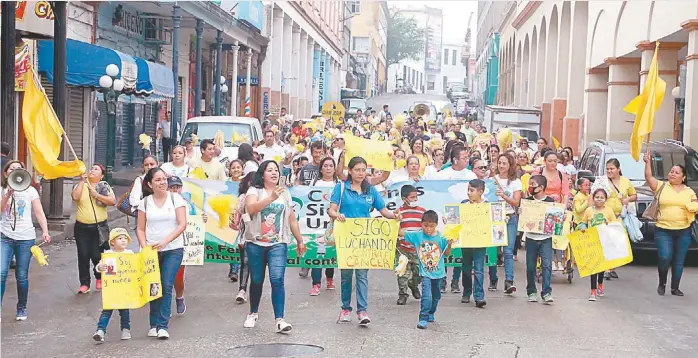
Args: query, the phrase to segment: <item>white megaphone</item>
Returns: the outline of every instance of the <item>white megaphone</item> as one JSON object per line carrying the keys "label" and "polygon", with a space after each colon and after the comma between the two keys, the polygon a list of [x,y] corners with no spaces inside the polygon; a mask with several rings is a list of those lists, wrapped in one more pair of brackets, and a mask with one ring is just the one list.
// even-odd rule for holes
{"label": "white megaphone", "polygon": [[8,182],[8,186],[15,191],[19,192],[27,190],[31,186],[32,182],[32,178],[30,173],[23,169],[15,169],[9,174],[7,178]]}

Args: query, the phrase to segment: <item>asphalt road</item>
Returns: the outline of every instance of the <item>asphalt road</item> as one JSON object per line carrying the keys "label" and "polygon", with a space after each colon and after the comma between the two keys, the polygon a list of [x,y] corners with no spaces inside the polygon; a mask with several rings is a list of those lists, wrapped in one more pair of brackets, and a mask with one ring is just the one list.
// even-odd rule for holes
{"label": "asphalt road", "polygon": [[[71,240],[46,247],[51,266],[39,267],[34,261],[30,271],[30,291],[27,322],[15,322],[16,284],[11,271],[7,282],[5,308],[2,312],[2,357],[224,357],[243,356],[230,349],[250,345],[276,343],[310,344],[325,350],[311,357],[417,357],[424,356],[541,358],[546,357],[693,357],[698,347],[696,298],[698,294],[698,268],[692,267],[685,269],[682,285],[686,297],[660,296],[656,294],[656,270],[654,266],[631,265],[618,269],[620,279],[606,283],[606,296],[596,302],[588,302],[589,280],[576,278],[570,285],[560,275],[553,279],[554,304],[530,303],[525,299],[524,253],[516,264],[516,281],[519,291],[512,297],[504,297],[503,292],[486,293],[488,304],[484,309],[460,303],[460,294],[447,293],[441,300],[434,324],[426,330],[416,330],[419,302],[411,298],[406,306],[396,306],[397,288],[394,274],[387,271],[371,271],[369,282],[369,309],[373,322],[369,328],[360,328],[355,324],[335,324],[339,308],[339,291],[323,291],[319,297],[309,297],[310,280],[297,277],[298,269],[288,269],[286,277],[286,319],[295,326],[291,335],[274,334],[269,285],[265,284],[259,322],[255,330],[241,327],[249,307],[234,303],[237,285],[227,281],[225,265],[213,264],[187,268],[186,294],[188,309],[186,315],[173,317],[170,323],[170,341],[159,341],[146,337],[148,326],[148,306],[131,312],[133,340],[120,342],[116,314],[110,323],[106,344],[97,345],[91,340],[101,308],[101,294],[93,290],[89,295],[76,296],[78,286],[75,247]],[[125,225],[123,218],[117,225]]]}

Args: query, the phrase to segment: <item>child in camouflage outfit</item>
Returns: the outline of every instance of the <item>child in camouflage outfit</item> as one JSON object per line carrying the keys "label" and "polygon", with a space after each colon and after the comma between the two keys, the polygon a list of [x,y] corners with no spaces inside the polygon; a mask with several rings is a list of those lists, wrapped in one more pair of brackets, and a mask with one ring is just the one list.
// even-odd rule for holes
{"label": "child in camouflage outfit", "polygon": [[[408,287],[415,299],[421,299],[421,294],[418,288],[421,282],[421,278],[419,272],[419,263],[415,247],[404,240],[399,240],[396,249],[396,266],[401,254],[408,258],[407,268],[404,275],[397,277],[399,292],[399,296],[397,301],[397,305],[405,305],[409,294],[407,293]],[[399,208],[402,218],[400,225],[401,232],[417,231],[422,229],[421,225],[422,217],[426,210],[425,208],[418,206],[418,191],[413,185],[404,185],[401,189],[401,196],[404,204]]]}

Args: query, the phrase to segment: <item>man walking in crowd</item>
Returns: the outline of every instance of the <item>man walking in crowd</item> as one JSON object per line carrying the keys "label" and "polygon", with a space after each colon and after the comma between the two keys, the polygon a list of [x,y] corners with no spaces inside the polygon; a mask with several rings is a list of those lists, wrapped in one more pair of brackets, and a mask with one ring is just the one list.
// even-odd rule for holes
{"label": "man walking in crowd", "polygon": [[201,157],[197,162],[197,167],[202,168],[206,175],[206,179],[226,181],[227,177],[224,166],[216,159],[215,151],[215,146],[212,140],[208,139],[203,139],[200,145]]}
{"label": "man walking in crowd", "polygon": [[170,161],[171,149],[173,142],[171,135],[171,122],[170,120],[171,112],[167,111],[165,118],[160,122],[160,126],[162,131],[162,136],[163,158],[163,162],[167,162]]}

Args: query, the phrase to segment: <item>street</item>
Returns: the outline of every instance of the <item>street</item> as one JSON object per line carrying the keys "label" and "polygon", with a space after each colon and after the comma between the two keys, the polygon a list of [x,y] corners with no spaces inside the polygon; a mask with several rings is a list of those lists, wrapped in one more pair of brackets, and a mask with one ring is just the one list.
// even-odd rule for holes
{"label": "street", "polygon": [[[260,311],[260,321],[255,329],[244,329],[242,325],[249,306],[236,304],[233,299],[238,286],[227,279],[227,265],[216,264],[187,268],[186,294],[188,309],[184,316],[174,316],[170,322],[170,341],[160,341],[146,337],[148,326],[148,306],[131,312],[133,340],[120,342],[117,313],[112,316],[105,344],[96,345],[92,338],[101,309],[100,293],[95,290],[81,297],[75,294],[78,288],[75,248],[73,241],[64,241],[45,247],[51,265],[42,268],[33,262],[30,271],[30,289],[27,322],[14,322],[16,287],[13,270],[8,278],[2,320],[2,357],[34,357],[38,354],[49,357],[203,357],[252,356],[233,352],[233,348],[256,344],[287,343],[315,345],[325,349],[312,357],[412,357],[416,356],[503,357],[689,357],[698,349],[695,326],[698,316],[695,305],[698,294],[698,267],[686,267],[681,287],[687,297],[661,296],[656,295],[656,267],[651,264],[626,266],[617,270],[621,278],[606,283],[606,296],[596,302],[588,302],[589,278],[575,278],[571,286],[559,274],[553,277],[554,305],[526,302],[524,252],[519,253],[520,261],[515,263],[518,292],[512,297],[503,297],[501,280],[498,292],[486,292],[487,306],[483,309],[460,303],[460,294],[445,293],[440,302],[435,322],[426,330],[416,329],[419,302],[410,298],[406,306],[396,306],[397,286],[394,273],[386,271],[372,271],[369,280],[369,309],[373,322],[369,328],[358,328],[354,315],[352,324],[335,324],[339,308],[339,290],[322,292],[318,297],[309,297],[310,279],[299,279],[298,269],[288,269],[286,275],[286,319],[295,327],[289,336],[274,333],[269,284],[265,284]],[[127,225],[122,217],[112,227]],[[499,268],[500,279],[505,272]],[[303,356],[298,353],[283,356]]]}
{"label": "street", "polygon": [[423,94],[397,94],[387,93],[383,95],[374,97],[368,100],[367,99],[367,104],[378,112],[382,111],[382,106],[387,103],[390,107],[390,111],[393,116],[394,117],[408,110],[415,101],[449,101],[445,95]]}

